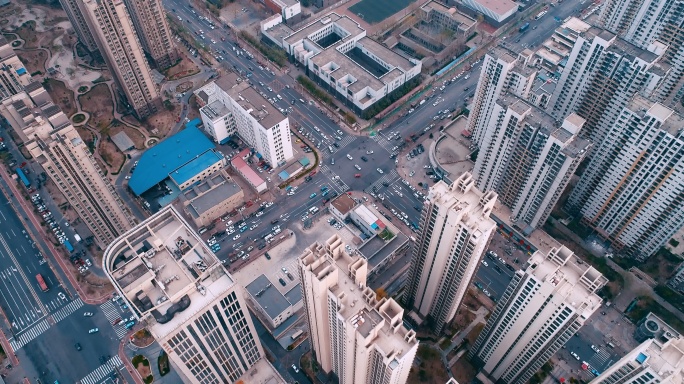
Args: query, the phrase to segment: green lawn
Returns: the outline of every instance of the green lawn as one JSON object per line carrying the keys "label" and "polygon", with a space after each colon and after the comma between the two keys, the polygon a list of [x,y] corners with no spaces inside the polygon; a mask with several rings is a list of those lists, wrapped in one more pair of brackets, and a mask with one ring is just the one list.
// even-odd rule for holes
{"label": "green lawn", "polygon": [[358,16],[362,17],[363,20],[371,24],[377,23],[383,20],[405,8],[416,0],[363,0],[358,3],[350,7],[349,6],[349,11]]}

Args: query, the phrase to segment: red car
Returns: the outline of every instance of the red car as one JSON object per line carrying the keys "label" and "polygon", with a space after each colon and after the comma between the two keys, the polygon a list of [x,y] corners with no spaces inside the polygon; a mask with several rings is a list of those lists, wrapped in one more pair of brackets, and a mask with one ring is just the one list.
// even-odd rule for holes
{"label": "red car", "polygon": [[362,176],[360,175],[362,174],[358,173],[354,175],[355,178],[359,178]]}

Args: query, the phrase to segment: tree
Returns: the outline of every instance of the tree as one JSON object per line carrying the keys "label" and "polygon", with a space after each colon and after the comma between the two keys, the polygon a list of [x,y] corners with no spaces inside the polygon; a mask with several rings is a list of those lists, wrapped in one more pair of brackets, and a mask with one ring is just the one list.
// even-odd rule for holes
{"label": "tree", "polygon": [[379,288],[377,288],[375,292],[376,294],[376,299],[379,300],[388,296],[385,290],[381,287]]}

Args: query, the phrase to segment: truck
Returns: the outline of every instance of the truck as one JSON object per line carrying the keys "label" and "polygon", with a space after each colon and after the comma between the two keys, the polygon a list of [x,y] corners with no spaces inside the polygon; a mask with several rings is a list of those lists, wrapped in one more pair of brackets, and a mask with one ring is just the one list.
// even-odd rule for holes
{"label": "truck", "polygon": [[296,331],[292,336],[291,335],[292,340],[296,340],[297,338],[303,334],[303,331],[301,330]]}
{"label": "truck", "polygon": [[521,33],[526,31],[529,28],[530,24],[528,21],[527,23],[526,23],[522,26],[519,28],[519,32]]}
{"label": "truck", "polygon": [[74,235],[74,239],[78,242],[80,243],[82,240],[82,239],[79,234],[75,233]]}
{"label": "truck", "polygon": [[64,245],[69,252],[72,253],[74,250],[73,246],[72,246],[68,240],[67,239],[64,243]]}
{"label": "truck", "polygon": [[47,292],[49,289],[46,283],[41,274],[37,274],[36,277],[36,279],[40,287],[43,292]]}

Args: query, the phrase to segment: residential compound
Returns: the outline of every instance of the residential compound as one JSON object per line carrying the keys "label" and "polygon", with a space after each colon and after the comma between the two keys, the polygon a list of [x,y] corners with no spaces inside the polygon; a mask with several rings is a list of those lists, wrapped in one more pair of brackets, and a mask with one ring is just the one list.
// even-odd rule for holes
{"label": "residential compound", "polygon": [[176,63],[179,58],[167,23],[166,17],[161,0],[125,0],[127,9],[141,43],[142,48],[151,60],[154,66],[159,69],[165,69]]}
{"label": "residential compound", "polygon": [[542,365],[572,337],[601,305],[601,298],[595,293],[609,281],[604,276],[592,267],[578,261],[572,251],[564,247],[554,248],[546,256],[537,250],[529,260],[527,270],[517,270],[499,301],[494,311],[470,351],[470,358],[492,381],[513,384],[524,384],[539,370]]}
{"label": "residential compound", "polygon": [[[137,318],[147,323],[147,328],[164,349],[187,382],[196,383],[236,383],[247,371],[264,357],[264,353],[240,290],[231,276],[212,252],[172,206],[167,206],[111,243],[104,253],[103,266],[117,293],[131,309]],[[248,377],[243,382],[251,382]]]}
{"label": "residential compound", "polygon": [[634,337],[643,342],[639,346],[629,352],[590,382],[590,384],[607,384],[622,383],[626,384],[651,383],[671,384],[680,383],[684,373],[684,338],[671,327],[653,314],[649,313],[645,319],[641,321]]}
{"label": "residential compound", "polygon": [[27,85],[22,92],[4,100],[0,108],[0,112],[22,140],[26,148],[47,173],[94,236],[95,242],[103,249],[112,241],[131,227],[134,223],[131,215],[93,157],[89,149],[67,117],[58,106],[54,105],[46,90],[38,83],[33,82]]}
{"label": "residential compound", "polygon": [[[348,107],[361,115],[372,106],[417,76],[421,73],[421,61],[405,58],[367,37],[366,32],[358,23],[346,16],[341,16],[335,13],[330,13],[279,40],[275,39],[276,43],[284,48],[290,57],[305,68],[308,75],[329,92],[333,94]],[[276,27],[275,23],[267,28]]]}
{"label": "residential compound", "polygon": [[664,47],[665,51],[663,55],[664,61],[672,67],[662,87],[659,101],[665,105],[671,107],[680,101],[684,92],[684,3],[677,0],[610,0],[605,2],[601,11],[599,25],[641,48],[650,50],[652,46]]}
{"label": "residential compound", "polygon": [[[99,50],[113,75],[119,89],[125,96],[138,118],[143,119],[159,110],[161,103],[161,99],[155,84],[139,38],[128,10],[122,0],[78,0],[82,13],[94,38]],[[149,14],[154,16],[154,11]]]}
{"label": "residential compound", "polygon": [[403,298],[403,304],[414,311],[411,315],[418,318],[418,323],[427,318],[436,334],[440,334],[445,325],[452,320],[466,293],[470,283],[496,227],[496,223],[489,217],[496,201],[498,195],[494,192],[483,193],[476,189],[473,177],[468,173],[464,173],[449,186],[441,180],[431,188],[422,210],[418,236],[413,248],[413,255]]}
{"label": "residential compound", "polygon": [[484,130],[483,139],[473,173],[478,189],[497,192],[500,202],[512,209],[511,219],[513,225],[530,234],[535,228],[543,226],[577,168],[587,154],[591,143],[577,136],[584,125],[584,119],[575,114],[571,114],[560,124],[541,110],[514,95],[509,94],[504,98],[498,98],[488,127]]}
{"label": "residential compound", "polygon": [[309,339],[316,359],[325,373],[334,375],[341,384],[365,383],[370,384],[392,383],[405,384],[419,345],[415,332],[403,326],[403,308],[391,298],[377,299],[374,291],[366,285],[368,265],[366,260],[358,256],[351,256],[344,251],[345,246],[337,234],[322,244],[317,242],[307,247],[298,259],[304,305],[310,332]]}
{"label": "residential compound", "polygon": [[661,247],[684,223],[684,203],[682,199],[684,188],[684,143],[683,136],[684,119],[673,111],[637,95],[625,105],[607,133],[606,139],[601,142],[569,199],[568,205],[582,214],[585,222],[595,229],[599,235],[609,240],[614,248],[641,260],[645,259]]}
{"label": "residential compound", "polygon": [[239,82],[236,74],[230,73],[215,81],[195,91],[198,101],[201,106],[200,113],[205,131],[218,143],[226,143],[233,135],[237,134],[267,162],[274,167],[284,164],[293,157],[293,151],[290,133],[289,119],[278,110],[245,81]]}

